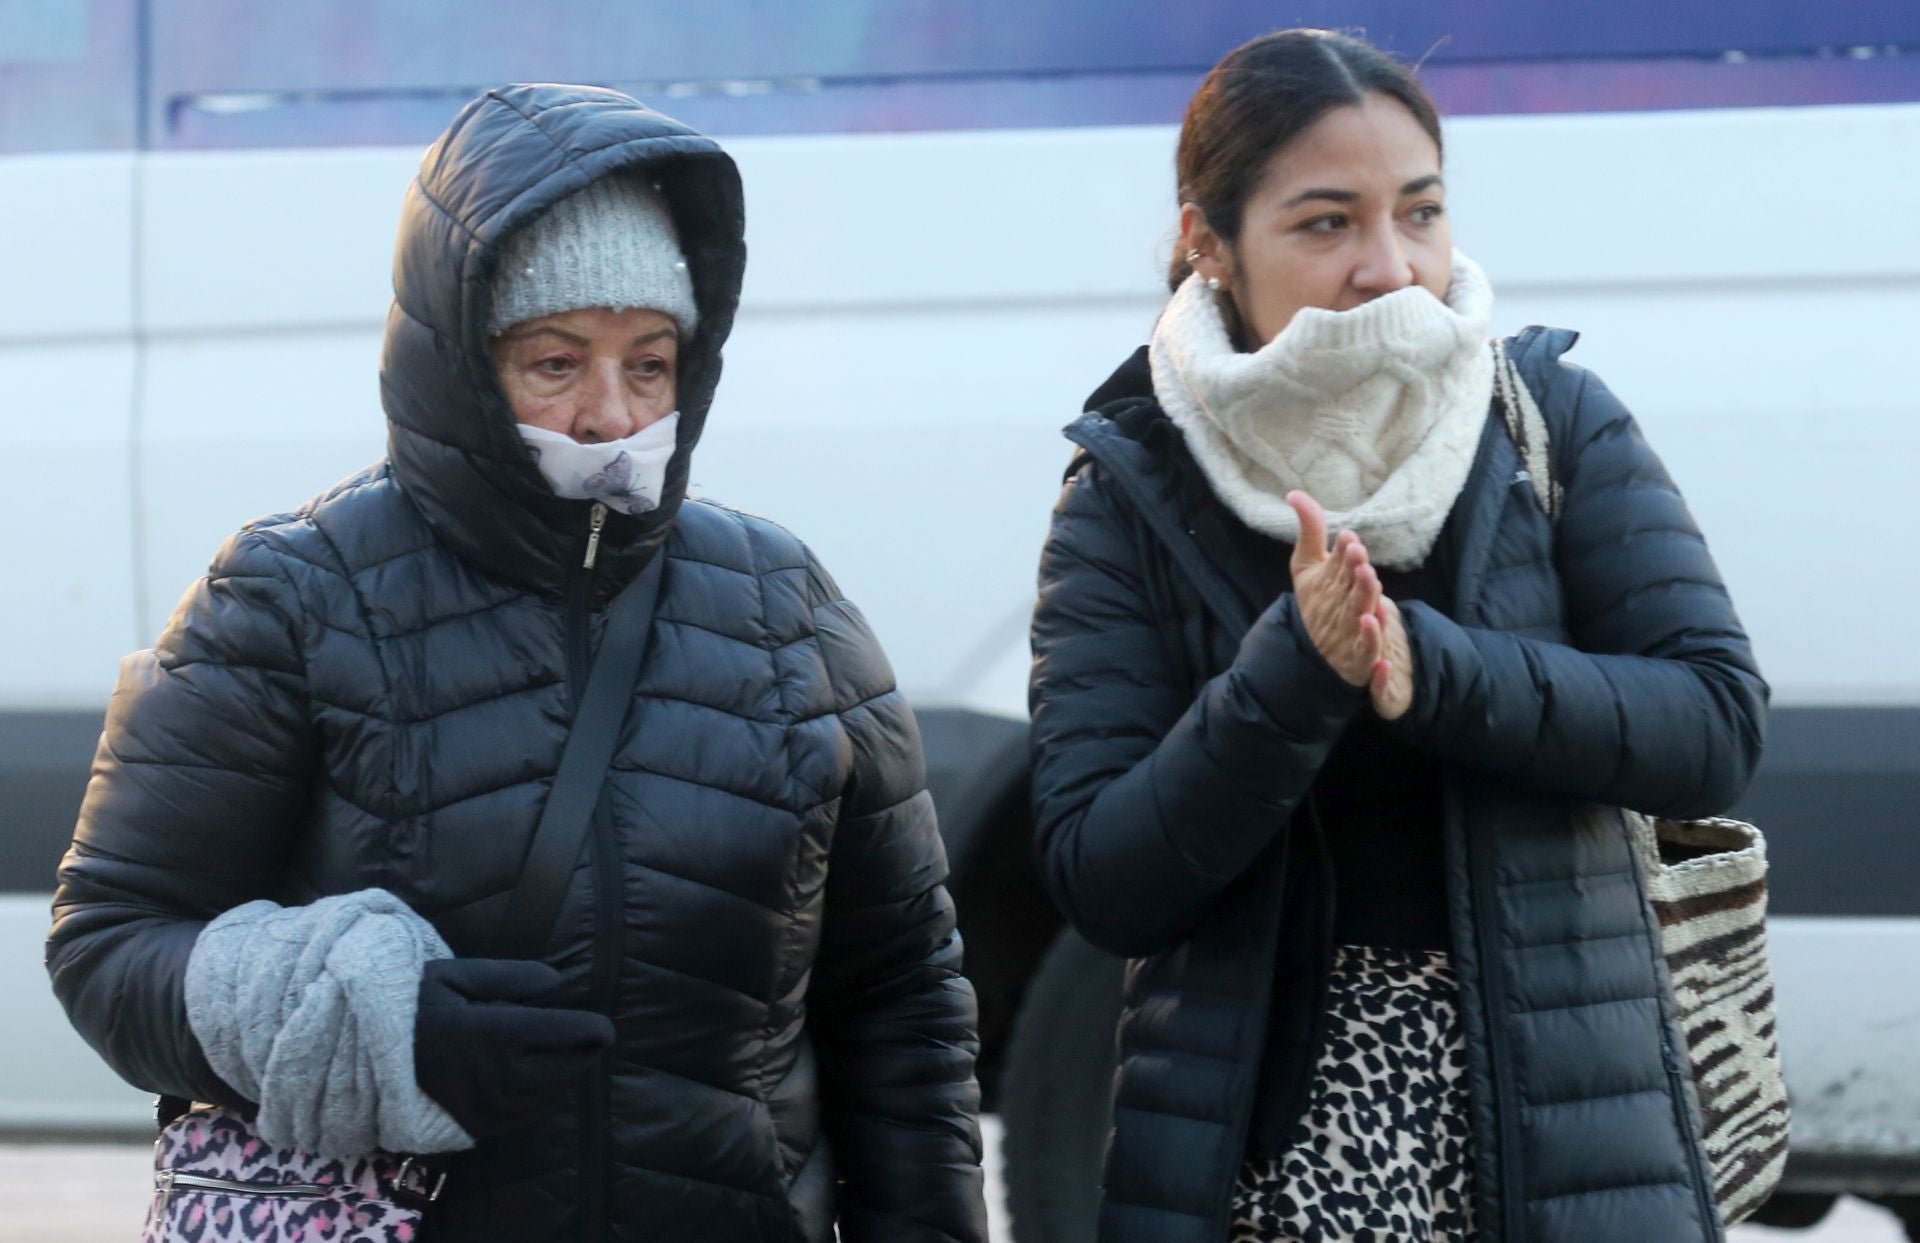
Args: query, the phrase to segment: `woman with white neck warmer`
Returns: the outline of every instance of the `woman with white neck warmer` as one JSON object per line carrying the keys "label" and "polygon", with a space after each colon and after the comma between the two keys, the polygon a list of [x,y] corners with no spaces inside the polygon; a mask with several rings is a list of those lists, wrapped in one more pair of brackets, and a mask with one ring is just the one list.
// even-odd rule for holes
{"label": "woman with white neck warmer", "polygon": [[[1544,413],[1552,443],[1523,458],[1498,411],[1490,282],[1450,241],[1438,116],[1412,75],[1370,45],[1324,31],[1289,31],[1252,41],[1216,65],[1189,107],[1177,157],[1181,217],[1170,301],[1145,346],[1090,398],[1041,568],[1031,693],[1037,849],[1045,882],[1075,929],[1097,948],[1135,960],[1128,974],[1100,1240],[1466,1240],[1721,1239],[1712,1179],[1658,954],[1658,930],[1637,888],[1628,842],[1575,831],[1575,808],[1589,800],[1667,815],[1712,815],[1737,799],[1759,754],[1767,692],[1699,532],[1629,415],[1594,377],[1560,360],[1573,334],[1530,328],[1505,346]],[[1556,514],[1544,513],[1525,465],[1550,459]]]}

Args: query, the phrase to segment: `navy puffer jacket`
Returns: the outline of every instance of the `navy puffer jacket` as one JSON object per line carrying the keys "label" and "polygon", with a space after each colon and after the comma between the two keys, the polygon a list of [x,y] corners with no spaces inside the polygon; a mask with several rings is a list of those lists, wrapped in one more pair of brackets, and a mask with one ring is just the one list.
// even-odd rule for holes
{"label": "navy puffer jacket", "polygon": [[[1536,328],[1510,343],[1549,423],[1566,505],[1557,526],[1547,521],[1497,413],[1491,414],[1471,474],[1440,538],[1457,573],[1450,608],[1406,607],[1417,688],[1403,737],[1444,761],[1443,812],[1453,944],[1469,1041],[1478,1237],[1497,1243],[1720,1239],[1683,1052],[1667,1001],[1657,933],[1624,833],[1574,830],[1574,807],[1589,800],[1679,817],[1718,813],[1739,796],[1760,753],[1767,691],[1705,545],[1674,486],[1620,403],[1591,375],[1560,360],[1573,334]],[[1032,692],[1037,851],[1046,883],[1076,929],[1096,945],[1130,959],[1100,1231],[1103,1243],[1216,1243],[1226,1236],[1231,1192],[1259,1101],[1300,1098],[1313,1063],[1332,952],[1331,873],[1314,818],[1296,814],[1345,722],[1370,707],[1317,656],[1288,595],[1255,599],[1221,525],[1230,520],[1152,396],[1142,351],[1095,398],[1068,435],[1081,446],[1056,511],[1040,574]]]}
{"label": "navy puffer jacket", "polygon": [[[774,524],[684,496],[688,458],[704,426],[744,269],[742,200],[735,166],[713,142],[610,91],[515,86],[476,100],[428,153],[403,211],[382,377],[390,459],[289,513],[251,523],[225,545],[156,644],[125,662],[72,848],[62,866],[48,957],[55,987],[79,1031],[134,1085],[190,1099],[232,1101],[189,1032],[181,994],[187,956],[204,921],[256,897],[294,903],[380,885],[407,900],[463,955],[487,955],[558,761],[608,602],[653,556],[667,557],[651,646],[591,837],[544,955],[568,983],[554,1003],[607,1012],[619,1036],[588,1084],[556,1098],[538,1126],[458,1158],[427,1231],[438,1240],[809,1240],[942,1240],[982,1240],[973,993],[965,980],[914,720],[867,625],[801,543]],[[488,290],[503,238],[561,196],[616,170],[659,182],[696,279],[700,331],[682,350],[680,442],[660,512],[610,519],[593,569],[584,567],[589,505],[551,495],[516,434],[487,350]]]}

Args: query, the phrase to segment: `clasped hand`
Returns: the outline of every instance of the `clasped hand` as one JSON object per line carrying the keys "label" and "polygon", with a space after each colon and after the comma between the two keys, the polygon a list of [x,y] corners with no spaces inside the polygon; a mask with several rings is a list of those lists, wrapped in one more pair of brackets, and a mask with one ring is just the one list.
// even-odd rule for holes
{"label": "clasped hand", "polygon": [[600,1013],[553,1005],[563,977],[549,965],[532,961],[481,959],[438,959],[424,964],[415,1029],[415,1070],[420,1087],[475,1139],[496,1137],[526,1126],[552,1105],[554,1094],[580,1082],[602,1050],[614,1043],[615,1031],[610,1019]]}
{"label": "clasped hand", "polygon": [[1412,697],[1412,660],[1404,624],[1395,602],[1384,595],[1380,579],[1358,534],[1343,529],[1329,548],[1326,513],[1310,495],[1296,489],[1285,498],[1299,517],[1300,531],[1291,559],[1293,590],[1302,620],[1318,651],[1335,673],[1350,685],[1367,687],[1375,710],[1385,720],[1397,719],[1410,708]]}

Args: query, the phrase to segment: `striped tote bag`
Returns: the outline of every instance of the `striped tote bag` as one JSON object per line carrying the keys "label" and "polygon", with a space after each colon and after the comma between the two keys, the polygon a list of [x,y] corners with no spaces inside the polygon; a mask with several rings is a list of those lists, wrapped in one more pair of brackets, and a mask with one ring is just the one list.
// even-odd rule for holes
{"label": "striped tote bag", "polygon": [[1703,1138],[1722,1221],[1729,1225],[1746,1217],[1766,1200],[1779,1180],[1788,1151],[1789,1108],[1776,1035],[1774,999],[1764,926],[1767,868],[1764,836],[1752,825],[1731,819],[1655,820],[1629,811],[1624,817],[1641,865],[1647,897],[1657,917],[1675,1011],[1687,1045],[1701,1116]]}

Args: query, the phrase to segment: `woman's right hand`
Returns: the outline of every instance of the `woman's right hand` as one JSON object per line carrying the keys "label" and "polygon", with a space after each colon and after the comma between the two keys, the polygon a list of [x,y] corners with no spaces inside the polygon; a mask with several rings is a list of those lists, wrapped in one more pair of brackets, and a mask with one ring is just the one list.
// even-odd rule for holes
{"label": "woman's right hand", "polygon": [[427,962],[423,969],[414,1039],[415,1075],[420,1087],[475,1139],[509,1133],[532,1122],[554,1093],[574,1084],[615,1037],[613,1023],[602,1013],[539,1004],[558,990],[563,978],[551,966],[533,961],[490,959],[440,959]]}
{"label": "woman's right hand", "polygon": [[1368,686],[1384,651],[1379,609],[1383,588],[1360,539],[1353,531],[1342,531],[1329,550],[1326,515],[1320,505],[1303,491],[1294,490],[1285,497],[1300,519],[1300,533],[1291,557],[1293,591],[1302,620],[1319,653],[1342,680],[1355,687]]}

